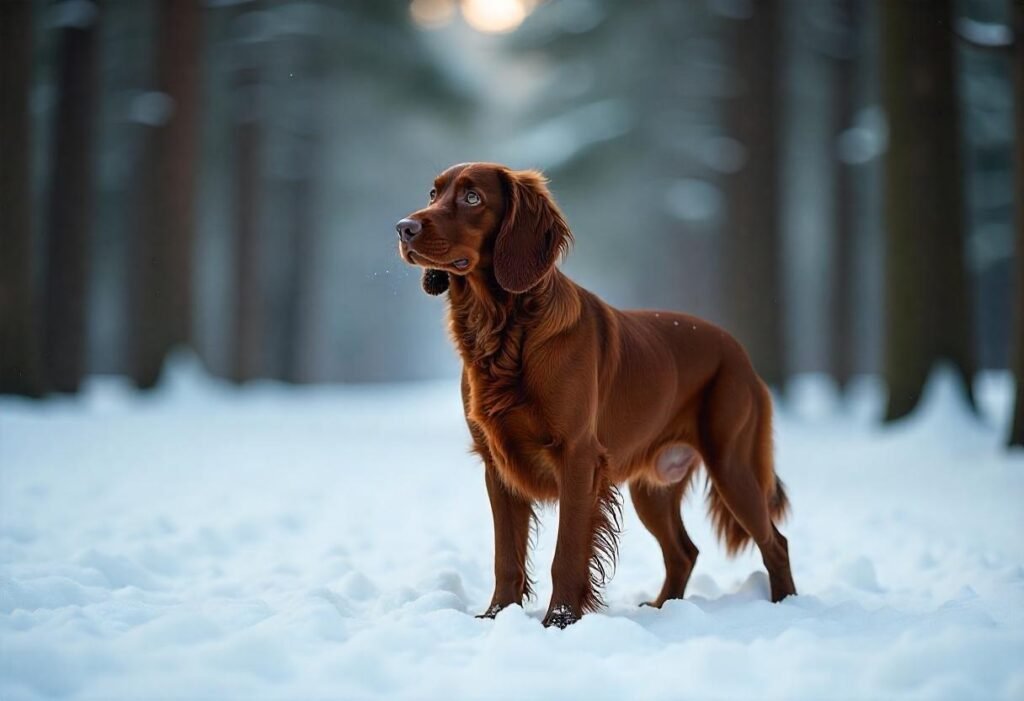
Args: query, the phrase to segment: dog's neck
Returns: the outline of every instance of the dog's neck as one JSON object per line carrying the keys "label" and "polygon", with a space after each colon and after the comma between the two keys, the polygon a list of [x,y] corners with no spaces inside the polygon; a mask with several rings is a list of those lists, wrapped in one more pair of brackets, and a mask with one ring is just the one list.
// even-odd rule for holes
{"label": "dog's neck", "polygon": [[449,292],[449,327],[454,341],[465,363],[484,369],[494,366],[518,371],[522,342],[528,334],[540,341],[560,333],[575,324],[580,316],[581,300],[579,290],[560,270],[554,268],[536,285],[525,293],[513,294],[501,288],[490,272],[475,272],[465,276],[452,276]]}

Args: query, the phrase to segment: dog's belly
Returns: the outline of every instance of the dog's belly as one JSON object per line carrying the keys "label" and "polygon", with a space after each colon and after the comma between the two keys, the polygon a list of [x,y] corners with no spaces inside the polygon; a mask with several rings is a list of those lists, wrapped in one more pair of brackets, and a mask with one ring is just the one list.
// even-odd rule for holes
{"label": "dog's belly", "polygon": [[[549,501],[558,499],[558,472],[564,446],[552,429],[539,419],[540,413],[535,407],[521,406],[494,417],[479,416],[472,419],[483,429],[496,467],[503,480],[511,489],[531,499]],[[669,487],[686,480],[704,461],[694,437],[695,427],[690,412],[684,411],[675,415],[660,432],[629,431],[617,436],[599,436],[599,440],[607,452],[608,462],[606,467],[608,478],[616,484],[641,480],[653,487]],[[662,416],[650,417],[663,420]]]}
{"label": "dog's belly", "polygon": [[694,471],[702,465],[703,457],[693,442],[684,438],[672,437],[653,443],[654,447],[631,456],[620,462],[614,461],[614,452],[610,467],[612,480],[617,483],[630,482],[642,482],[653,488],[668,487],[688,480]]}

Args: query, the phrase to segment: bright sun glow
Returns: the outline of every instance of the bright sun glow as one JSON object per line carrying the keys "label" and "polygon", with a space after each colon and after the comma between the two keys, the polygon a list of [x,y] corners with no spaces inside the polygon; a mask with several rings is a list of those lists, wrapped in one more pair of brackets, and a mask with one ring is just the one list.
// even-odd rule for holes
{"label": "bright sun glow", "polygon": [[443,26],[450,22],[455,14],[455,0],[412,0],[410,7],[410,12],[415,22],[421,26],[428,28],[434,28]]}
{"label": "bright sun glow", "polygon": [[481,32],[494,33],[500,33],[509,32],[517,28],[523,21],[534,3],[527,0],[462,0],[461,7],[464,18],[471,27]]}

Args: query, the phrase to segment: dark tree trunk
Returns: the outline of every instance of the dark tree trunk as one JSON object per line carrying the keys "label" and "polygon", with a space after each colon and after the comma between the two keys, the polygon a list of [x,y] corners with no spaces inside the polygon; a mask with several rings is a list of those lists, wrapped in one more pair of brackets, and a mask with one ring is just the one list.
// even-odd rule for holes
{"label": "dark tree trunk", "polygon": [[60,392],[76,392],[85,373],[87,320],[86,313],[86,285],[91,226],[94,208],[93,145],[93,124],[97,90],[96,81],[99,2],[93,2],[94,16],[79,17],[80,25],[63,27],[60,31],[58,69],[58,101],[54,123],[53,158],[49,195],[43,344],[42,357],[49,387]]}
{"label": "dark tree trunk", "polygon": [[261,177],[260,156],[261,143],[260,114],[261,87],[259,71],[255,65],[256,57],[250,53],[248,57],[249,64],[236,70],[234,93],[235,107],[233,118],[235,179],[234,187],[235,283],[236,298],[231,376],[234,381],[241,382],[257,377],[263,370],[263,321],[264,307],[260,273],[261,253],[259,223],[259,212]]}
{"label": "dark tree trunk", "polygon": [[[317,182],[311,172],[298,178],[288,186],[288,204],[291,214],[288,219],[291,260],[285,291],[284,322],[281,378],[289,382],[298,383],[306,380],[307,354],[306,342],[313,301],[312,277],[315,241],[315,213],[313,209]],[[312,168],[316,162],[316,144],[313,139],[303,140],[302,149],[307,152],[310,160],[306,167]]]}
{"label": "dark tree trunk", "polygon": [[1008,444],[1024,446],[1024,0],[1013,0],[1013,19],[1015,42],[1013,50],[1014,112],[1015,137],[1014,156],[1015,185],[1014,190],[1016,238],[1015,244],[1016,278],[1016,297],[1014,326],[1015,332],[1012,366],[1016,380],[1015,410]]}
{"label": "dark tree trunk", "polygon": [[144,159],[140,219],[135,260],[131,273],[134,277],[133,316],[133,375],[137,386],[148,388],[157,384],[165,357],[172,348],[191,341],[192,263],[198,170],[199,87],[202,41],[200,0],[161,0],[158,13],[157,90],[168,99],[169,112],[151,125]]}
{"label": "dark tree trunk", "polygon": [[727,108],[727,121],[732,135],[742,143],[746,153],[745,163],[727,182],[728,220],[723,232],[722,267],[726,324],[747,349],[757,370],[767,383],[781,389],[785,378],[783,298],[781,286],[778,129],[781,28],[781,3],[777,0],[764,0],[750,5],[751,17],[731,20],[730,45],[734,51],[740,94],[732,99]]}
{"label": "dark tree trunk", "polygon": [[36,344],[37,333],[32,274],[32,246],[30,147],[31,122],[29,112],[29,98],[32,70],[32,8],[29,0],[8,0],[0,4],[0,52],[0,130],[5,142],[3,156],[0,160],[0,252],[0,332],[0,392],[40,397],[43,390]]}
{"label": "dark tree trunk", "polygon": [[886,229],[886,327],[885,374],[890,393],[885,419],[891,421],[909,414],[919,402],[927,378],[936,361],[949,361],[961,378],[965,396],[973,407],[971,384],[974,372],[970,294],[964,255],[964,215],[959,118],[951,0],[908,0],[897,2],[882,0],[883,98],[889,124],[889,146],[885,163],[884,218]]}
{"label": "dark tree trunk", "polygon": [[[293,162],[286,188],[287,198],[286,235],[290,250],[283,309],[284,315],[281,338],[281,361],[280,378],[297,383],[309,380],[309,350],[314,298],[314,276],[317,239],[317,201],[323,165],[321,158],[323,143],[322,110],[306,109],[294,125],[295,132],[290,137]],[[294,49],[296,53],[294,75],[299,78],[299,99],[308,99],[317,89],[327,70],[325,49],[319,37],[301,36]]]}
{"label": "dark tree trunk", "polygon": [[845,132],[851,128],[856,108],[855,95],[857,76],[857,44],[861,27],[861,0],[836,0],[837,19],[843,30],[844,46],[835,54],[835,76],[833,94],[833,139],[835,240],[831,297],[832,351],[832,374],[841,390],[846,386],[855,370],[853,272],[855,256],[854,240],[855,226],[855,199],[853,181],[853,165],[840,158],[840,142]]}

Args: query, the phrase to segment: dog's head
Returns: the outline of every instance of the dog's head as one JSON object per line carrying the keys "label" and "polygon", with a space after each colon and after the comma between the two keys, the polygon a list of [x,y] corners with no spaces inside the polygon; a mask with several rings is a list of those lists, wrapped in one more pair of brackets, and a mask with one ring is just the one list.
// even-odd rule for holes
{"label": "dog's head", "polygon": [[397,222],[400,254],[407,262],[424,268],[423,287],[430,294],[442,294],[448,287],[450,275],[492,275],[501,287],[510,293],[522,293],[532,288],[552,270],[559,255],[571,244],[572,236],[547,187],[545,177],[535,170],[514,171],[498,164],[470,163],[453,166],[438,175],[430,192],[428,206]]}

